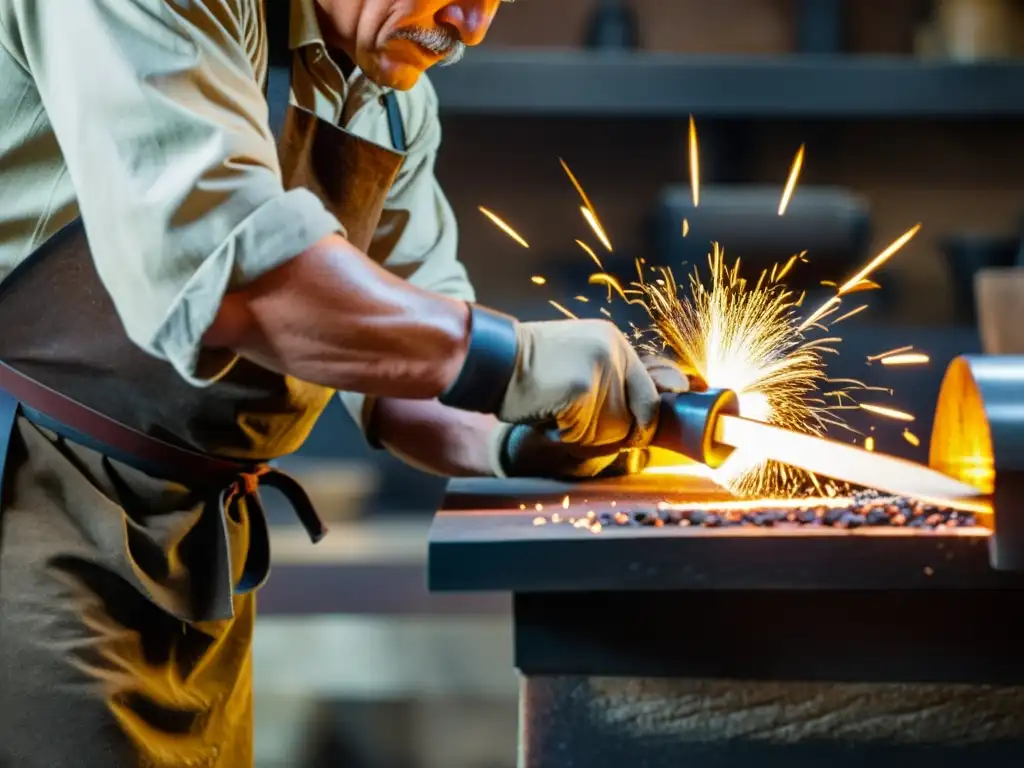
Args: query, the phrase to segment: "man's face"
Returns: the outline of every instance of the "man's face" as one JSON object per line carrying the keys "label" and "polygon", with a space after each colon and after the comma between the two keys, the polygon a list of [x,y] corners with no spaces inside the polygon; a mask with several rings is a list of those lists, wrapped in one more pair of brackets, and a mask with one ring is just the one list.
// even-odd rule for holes
{"label": "man's face", "polygon": [[500,4],[512,0],[319,0],[322,20],[327,22],[337,39],[337,43],[362,71],[381,86],[405,90],[413,86],[425,70],[435,65],[447,66],[460,60],[467,46],[479,44],[484,38]]}

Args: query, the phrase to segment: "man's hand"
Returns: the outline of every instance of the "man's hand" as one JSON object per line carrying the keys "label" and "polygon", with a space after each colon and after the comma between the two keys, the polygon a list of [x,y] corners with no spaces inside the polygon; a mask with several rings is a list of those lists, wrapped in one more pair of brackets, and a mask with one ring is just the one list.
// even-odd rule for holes
{"label": "man's hand", "polygon": [[[369,432],[393,454],[408,464],[426,472],[453,477],[497,475],[529,476],[567,479],[628,474],[639,471],[647,464],[647,451],[643,449],[622,450],[599,448],[596,455],[580,455],[581,446],[569,446],[542,430],[526,425],[516,427],[498,422],[493,416],[445,407],[435,400],[402,400],[383,398],[377,401]],[[642,361],[659,392],[677,392],[700,387],[702,383],[689,377],[672,361],[661,357],[648,357]]]}
{"label": "man's hand", "polygon": [[553,430],[562,443],[587,449],[602,448],[606,453],[629,447],[646,445],[656,425],[659,397],[655,384],[640,358],[621,332],[610,322],[594,320],[567,320],[519,324],[517,328],[518,352],[516,366],[497,416],[501,421],[511,424],[529,424],[544,430]]}
{"label": "man's hand", "polygon": [[[558,437],[553,431],[525,425],[502,424],[492,435],[491,462],[494,473],[500,476],[523,476],[562,479],[576,479],[617,476],[639,472],[648,463],[648,451],[643,448],[633,448],[627,444],[612,445],[590,444],[584,442],[572,443]],[[686,392],[691,388],[689,379],[679,366],[670,359],[659,356],[649,356],[641,360],[642,366],[654,385],[655,393]]]}
{"label": "man's hand", "polygon": [[659,393],[683,393],[699,387],[692,384],[690,378],[676,362],[666,357],[658,355],[651,355],[641,358],[648,373],[654,382]]}

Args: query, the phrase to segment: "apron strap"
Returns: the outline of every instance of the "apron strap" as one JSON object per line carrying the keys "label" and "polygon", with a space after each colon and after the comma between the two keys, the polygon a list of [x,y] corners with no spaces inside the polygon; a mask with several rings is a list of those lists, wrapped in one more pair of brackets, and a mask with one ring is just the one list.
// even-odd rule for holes
{"label": "apron strap", "polygon": [[[263,473],[245,475],[219,494],[219,514],[226,516],[230,505],[237,495],[244,495],[247,505],[247,519],[250,527],[249,544],[241,576],[234,588],[235,594],[243,594],[259,588],[268,578],[271,563],[268,524],[265,510],[258,492],[258,486],[262,481],[284,493],[294,507],[313,538],[321,538],[326,531],[305,493],[294,479],[268,467]],[[0,496],[5,496],[7,489],[7,459],[10,454],[15,425],[19,415],[24,415],[31,421],[68,439],[99,451],[117,460],[128,459],[125,463],[143,471],[154,469],[116,451],[57,423],[33,410],[24,408],[16,397],[0,387]],[[224,541],[224,552],[228,553],[229,549]]]}
{"label": "apron strap", "polygon": [[387,111],[390,132],[393,148],[397,151],[403,153],[407,152],[406,137],[404,127],[396,93],[393,91],[388,91],[384,96],[385,107]]}
{"label": "apron strap", "polygon": [[265,0],[264,5],[264,13],[268,44],[268,71],[265,91],[269,112],[268,120],[272,133],[276,138],[280,138],[290,100],[292,67],[292,52],[290,46],[290,0]]}
{"label": "apron strap", "polygon": [[269,529],[259,490],[261,485],[273,487],[283,494],[313,542],[319,542],[328,531],[301,485],[293,478],[264,462],[245,463],[208,455],[161,440],[122,424],[41,384],[0,361],[0,493],[5,487],[6,462],[17,417],[22,414],[31,422],[60,436],[152,476],[192,486],[199,477],[204,482],[222,486],[219,496],[221,515],[227,514],[229,505],[239,498],[245,498],[250,526],[250,545],[240,582],[235,587],[237,593],[258,588],[266,579],[270,568]]}

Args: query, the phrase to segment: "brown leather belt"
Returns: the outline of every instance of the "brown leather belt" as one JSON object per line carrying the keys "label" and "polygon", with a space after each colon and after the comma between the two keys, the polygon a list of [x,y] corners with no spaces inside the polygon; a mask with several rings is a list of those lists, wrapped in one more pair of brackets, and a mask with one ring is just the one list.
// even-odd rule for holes
{"label": "brown leather belt", "polygon": [[[185,485],[197,483],[220,490],[222,503],[237,495],[253,499],[259,515],[264,515],[257,488],[264,485],[277,489],[287,498],[301,523],[314,543],[323,538],[327,530],[302,487],[295,479],[264,462],[245,462],[222,458],[185,448],[148,435],[118,422],[40,383],[0,361],[0,481],[3,477],[10,438],[17,416],[22,415],[35,424],[160,479],[179,480]],[[268,563],[255,565],[255,569],[238,587],[243,590],[258,586],[266,576],[256,572],[269,566],[269,552],[249,553],[258,560],[266,559]],[[265,518],[254,522],[256,527],[267,527]],[[269,547],[268,543],[252,541],[258,549]]]}

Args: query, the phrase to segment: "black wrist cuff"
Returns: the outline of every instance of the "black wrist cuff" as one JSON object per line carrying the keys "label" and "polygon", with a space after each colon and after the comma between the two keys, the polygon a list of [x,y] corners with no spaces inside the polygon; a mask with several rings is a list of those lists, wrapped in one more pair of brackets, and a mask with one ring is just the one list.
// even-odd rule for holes
{"label": "black wrist cuff", "polygon": [[463,410],[497,415],[501,407],[509,384],[515,371],[518,353],[517,321],[512,317],[474,305],[470,305],[470,331],[468,351],[462,368],[456,379],[439,399],[442,404]]}

